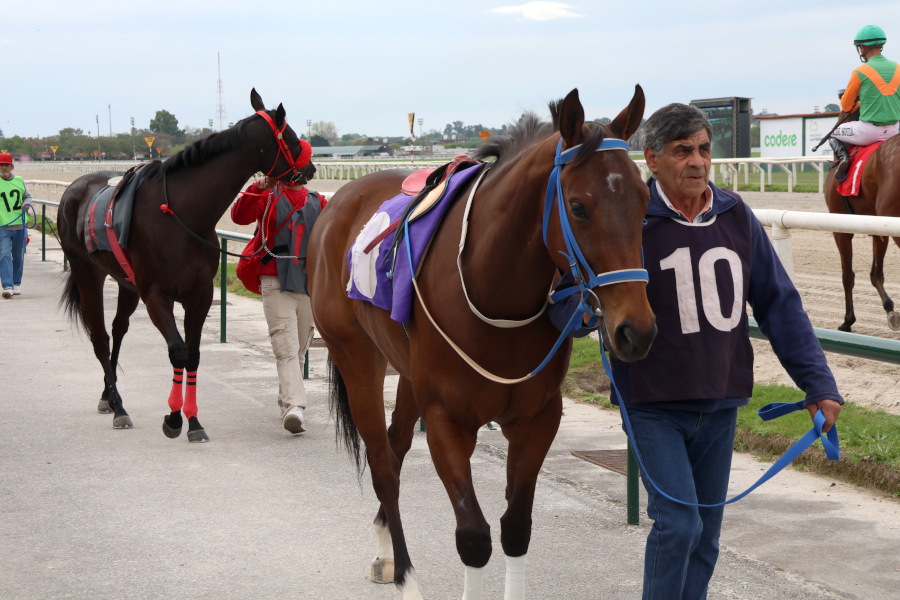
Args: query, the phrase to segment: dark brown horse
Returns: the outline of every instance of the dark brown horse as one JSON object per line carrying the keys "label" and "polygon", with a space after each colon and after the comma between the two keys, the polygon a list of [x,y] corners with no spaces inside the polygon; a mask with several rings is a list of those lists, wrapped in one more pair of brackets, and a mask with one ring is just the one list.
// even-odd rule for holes
{"label": "dark brown horse", "polygon": [[[125,253],[134,269],[134,283],[129,282],[122,267],[110,251],[87,252],[85,245],[85,214],[94,195],[106,186],[109,179],[122,173],[107,171],[83,176],[71,184],[61,198],[59,213],[60,240],[69,264],[69,272],[61,302],[72,320],[80,324],[90,336],[94,351],[103,368],[105,384],[98,411],[114,413],[113,427],[129,429],[132,425],[116,386],[116,366],[121,344],[139,300],[143,300],[152,321],[165,338],[175,375],[169,401],[171,413],[164,418],[163,429],[168,437],[178,437],[182,427],[182,405],[189,422],[188,440],[200,443],[209,439],[196,417],[196,372],[199,364],[201,331],[213,298],[213,278],[217,271],[219,253],[215,226],[248,179],[259,170],[287,180],[303,173],[308,179],[314,169],[311,162],[299,171],[293,160],[300,155],[300,140],[286,123],[284,106],[268,112],[255,89],[251,91],[251,106],[269,116],[254,114],[231,127],[197,142],[163,162],[156,161],[143,168],[147,172],[134,200],[130,237]],[[119,284],[118,305],[112,328],[113,344],[111,352],[103,313],[103,283],[108,275]],[[173,313],[176,300],[184,306],[184,340],[179,333]],[[165,204],[203,243],[179,226],[173,216],[160,209]],[[187,391],[182,399],[182,372],[187,369]],[[284,131],[278,136],[273,126]]]}
{"label": "dark brown horse", "polygon": [[[537,367],[559,336],[546,313],[524,327],[499,329],[477,318],[466,303],[457,262],[465,201],[457,202],[449,211],[432,242],[418,280],[422,300],[414,300],[411,322],[404,329],[383,310],[347,297],[348,269],[346,257],[357,235],[383,202],[398,194],[407,172],[387,171],[366,176],[344,186],[328,204],[311,236],[308,267],[314,318],[332,359],[332,408],[336,409],[338,431],[359,462],[361,435],[380,509],[374,521],[378,544],[370,575],[378,582],[394,581],[407,600],[421,598],[405,542],[398,505],[400,469],[419,416],[424,417],[432,459],[455,510],[457,550],[466,568],[466,599],[481,598],[481,574],[491,555],[490,529],[475,497],[470,462],[479,428],[490,421],[498,423],[509,442],[506,497],[509,506],[501,521],[501,539],[514,589],[524,584],[524,558],[531,535],[531,515],[537,476],[560,423],[562,406],[560,388],[567,370],[571,348],[569,340],[538,375],[517,384],[498,383],[478,373],[452,349],[426,315],[425,309],[463,351],[489,372],[505,378],[519,377]],[[644,94],[638,86],[630,104],[610,125],[586,124],[577,91],[550,105],[552,124],[527,113],[507,136],[488,140],[478,157],[496,159],[476,191],[468,223],[468,242],[460,268],[474,306],[489,318],[524,320],[540,311],[557,270],[568,271],[559,212],[551,207],[547,247],[541,237],[545,193],[560,138],[565,149],[582,144],[575,159],[562,170],[561,179],[568,219],[585,256],[597,273],[641,267],[641,224],[650,194],[635,164],[624,151],[596,152],[604,137],[630,138],[640,124],[644,107]],[[655,319],[647,301],[644,283],[625,283],[597,289],[612,350],[626,361],[644,357],[655,334]],[[388,361],[401,375],[390,428],[385,428],[383,382]],[[459,191],[465,199],[473,184]]]}
{"label": "dark brown horse", "polygon": [[[863,169],[859,196],[846,198],[852,214],[900,217],[900,136],[894,136],[878,147],[866,163]],[[853,304],[852,291],[855,279],[852,258],[852,240],[855,234],[834,232],[834,238],[840,253],[842,269],[842,280],[845,297],[845,317],[838,330],[849,331],[856,320]],[[884,259],[888,245],[888,238],[881,236],[872,236],[873,246],[873,261],[870,273],[870,280],[878,292],[887,315],[889,327],[894,330],[900,329],[900,313],[895,312],[893,302],[884,288]],[[834,168],[828,174],[825,187],[826,204],[831,213],[848,214],[847,208],[834,180]],[[900,238],[894,236],[893,241],[900,247]]]}

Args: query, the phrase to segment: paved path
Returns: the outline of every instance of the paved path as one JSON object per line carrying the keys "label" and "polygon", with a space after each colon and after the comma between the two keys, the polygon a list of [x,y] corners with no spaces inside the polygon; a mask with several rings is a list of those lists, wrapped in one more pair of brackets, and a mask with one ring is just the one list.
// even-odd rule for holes
{"label": "paved path", "polygon": [[[324,350],[312,350],[308,433],[293,437],[281,428],[275,401],[277,381],[259,302],[229,295],[228,344],[219,344],[218,307],[214,306],[204,336],[198,389],[200,417],[212,440],[203,446],[164,437],[161,430],[171,375],[163,339],[150,323],[143,305],[136,312],[121,355],[120,389],[136,427],[130,431],[112,430],[111,416],[95,413],[103,378],[85,335],[76,331],[57,309],[62,280],[59,250],[49,251],[50,262],[40,263],[39,244],[26,258],[24,295],[0,303],[3,330],[3,409],[0,413],[0,599],[251,598],[399,599],[394,587],[372,584],[366,578],[375,543],[370,524],[377,507],[367,471],[359,482],[346,454],[336,449],[325,393]],[[752,599],[897,598],[900,585],[900,503],[807,474],[788,471],[727,511],[722,553],[709,598]],[[624,477],[572,457],[570,451],[625,447],[616,413],[566,401],[562,426],[539,482],[528,571],[527,598],[607,599],[639,598],[643,543],[649,526],[645,514],[639,527],[625,526]],[[418,433],[404,466],[401,506],[412,556],[426,598],[447,599],[461,596],[463,568],[455,552],[453,512],[432,466],[423,434]],[[472,463],[479,499],[492,526],[495,554],[487,568],[485,599],[502,598],[503,565],[498,523],[503,510],[505,445],[501,433],[483,430]],[[734,491],[745,488],[767,466],[746,455],[735,455]],[[108,284],[106,292],[109,322],[116,288]],[[389,399],[396,381],[385,383]]]}

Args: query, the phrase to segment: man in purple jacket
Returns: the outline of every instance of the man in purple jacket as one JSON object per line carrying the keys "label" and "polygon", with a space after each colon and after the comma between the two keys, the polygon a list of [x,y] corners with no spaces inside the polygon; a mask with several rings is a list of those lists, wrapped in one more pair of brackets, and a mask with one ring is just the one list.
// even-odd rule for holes
{"label": "man in purple jacket", "polygon": [[[762,225],[737,195],[710,184],[712,127],[702,110],[682,104],[671,104],[655,112],[644,125],[645,158],[653,176],[649,179],[650,201],[643,230],[645,266],[649,273],[648,298],[657,318],[658,335],[646,359],[632,363],[613,360],[613,372],[621,398],[613,394],[613,402],[627,407],[638,447],[648,473],[662,490],[681,501],[716,504],[726,499],[738,407],[748,404],[753,384],[753,353],[749,338],[747,303],[788,374],[806,395],[805,404],[812,416],[821,408],[826,419],[825,432],[833,426],[843,402],[798,293],[778,259]],[[687,507],[664,498],[644,480],[648,495],[648,515],[655,521],[646,543],[643,598],[703,600],[718,557],[723,508]]]}

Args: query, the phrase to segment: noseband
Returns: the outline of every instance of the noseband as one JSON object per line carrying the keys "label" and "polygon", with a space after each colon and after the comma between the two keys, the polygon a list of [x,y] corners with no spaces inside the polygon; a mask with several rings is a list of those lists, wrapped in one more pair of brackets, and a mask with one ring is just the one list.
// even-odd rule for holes
{"label": "noseband", "polygon": [[[627,282],[649,282],[648,272],[644,268],[613,271],[595,275],[580,248],[570,225],[561,183],[561,173],[563,166],[573,159],[581,145],[577,145],[562,152],[562,138],[558,143],[554,162],[555,166],[549,178],[545,201],[543,219],[543,241],[548,250],[547,235],[554,197],[556,198],[560,221],[566,252],[560,252],[567,258],[575,285],[550,294],[550,302],[554,303],[580,292],[582,298],[579,308],[582,312],[592,315],[587,327],[594,327],[602,313],[599,300],[592,288]],[[602,141],[596,151],[628,150],[627,142],[619,139],[607,138]],[[588,301],[592,295],[597,302],[597,308],[592,308]]]}

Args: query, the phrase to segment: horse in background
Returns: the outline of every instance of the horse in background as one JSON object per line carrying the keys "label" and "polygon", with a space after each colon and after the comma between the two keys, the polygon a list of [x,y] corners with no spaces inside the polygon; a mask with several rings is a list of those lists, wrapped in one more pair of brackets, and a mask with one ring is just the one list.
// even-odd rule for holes
{"label": "horse in background", "polygon": [[[834,168],[829,171],[825,186],[825,200],[830,213],[900,217],[900,136],[894,136],[880,145],[869,158],[863,168],[859,195],[844,197],[837,191],[837,184],[834,180]],[[855,279],[852,260],[853,252],[852,241],[854,234],[834,231],[833,235],[840,254],[842,271],[842,280],[845,298],[845,317],[838,329],[849,332],[856,320],[852,295]],[[870,280],[879,295],[886,313],[889,327],[893,330],[900,330],[900,313],[895,311],[893,302],[884,289],[884,259],[889,242],[886,236],[872,236],[873,250],[873,260],[870,272]],[[893,242],[900,247],[900,238],[894,237]]]}
{"label": "horse in background", "polygon": [[[332,404],[339,434],[361,469],[361,438],[380,506],[374,524],[378,543],[370,574],[376,582],[394,581],[406,600],[421,598],[404,537],[399,508],[400,471],[420,415],[425,421],[430,454],[457,516],[456,546],[466,570],[465,600],[481,598],[482,570],[491,556],[490,528],[476,499],[470,464],[480,427],[493,420],[509,441],[506,498],[509,506],[501,520],[501,542],[507,558],[507,598],[521,598],[524,588],[524,563],[531,535],[531,516],[537,476],[559,425],[562,412],[561,385],[568,368],[572,340],[567,339],[541,372],[517,384],[499,383],[473,370],[442,336],[441,329],[479,365],[508,379],[538,366],[560,335],[543,312],[555,274],[569,270],[559,211],[551,204],[544,215],[545,197],[561,139],[562,149],[581,148],[560,174],[567,219],[591,267],[599,273],[642,268],[642,222],[649,199],[648,188],[626,151],[597,151],[606,137],[628,139],[640,125],[646,100],[639,85],[631,102],[611,124],[586,123],[577,90],[550,106],[551,124],[527,113],[505,136],[492,136],[478,152],[478,158],[495,158],[474,194],[468,222],[468,243],[457,267],[466,203],[454,203],[433,238],[417,280],[420,296],[413,301],[412,320],[404,326],[391,319],[388,311],[348,297],[348,254],[356,237],[383,203],[398,194],[407,171],[382,171],[348,183],[337,192],[317,222],[310,243],[308,270],[315,323],[330,353]],[[598,287],[592,306],[602,305],[606,346],[625,361],[645,357],[657,330],[643,281]],[[390,429],[385,426],[383,382],[388,361],[401,374]],[[473,315],[462,287],[463,277],[471,304],[490,319],[533,320],[520,327],[501,329]],[[469,182],[458,192],[464,198],[477,183]],[[544,216],[549,218],[546,247],[542,233]]]}
{"label": "horse in background", "polygon": [[[302,149],[298,137],[286,123],[284,106],[268,111],[254,88],[249,97],[255,113],[228,129],[208,136],[162,162],[155,161],[143,167],[143,181],[135,194],[128,246],[123,250],[133,269],[133,282],[111,250],[88,253],[84,239],[92,233],[85,226],[85,216],[92,198],[121,172],[106,171],[85,175],[71,184],[61,198],[59,210],[59,231],[62,248],[70,264],[61,303],[71,319],[87,332],[104,373],[104,388],[98,408],[99,412],[114,412],[113,428],[127,429],[133,426],[117,388],[116,367],[122,341],[139,301],[143,299],[152,322],[165,338],[174,375],[168,402],[171,412],[164,418],[163,430],[170,439],[180,436],[183,423],[182,408],[189,424],[188,439],[193,442],[206,442],[209,438],[197,417],[196,376],[200,358],[200,337],[213,297],[213,280],[218,268],[219,249],[214,227],[250,177],[260,170],[286,182],[302,173],[309,179],[315,168],[310,160],[305,166],[294,164]],[[112,327],[113,343],[111,351],[103,313],[103,284],[108,275],[118,282],[118,305]],[[184,306],[184,340],[177,329],[173,309],[176,300]],[[186,368],[187,388],[182,397],[183,374]]]}

